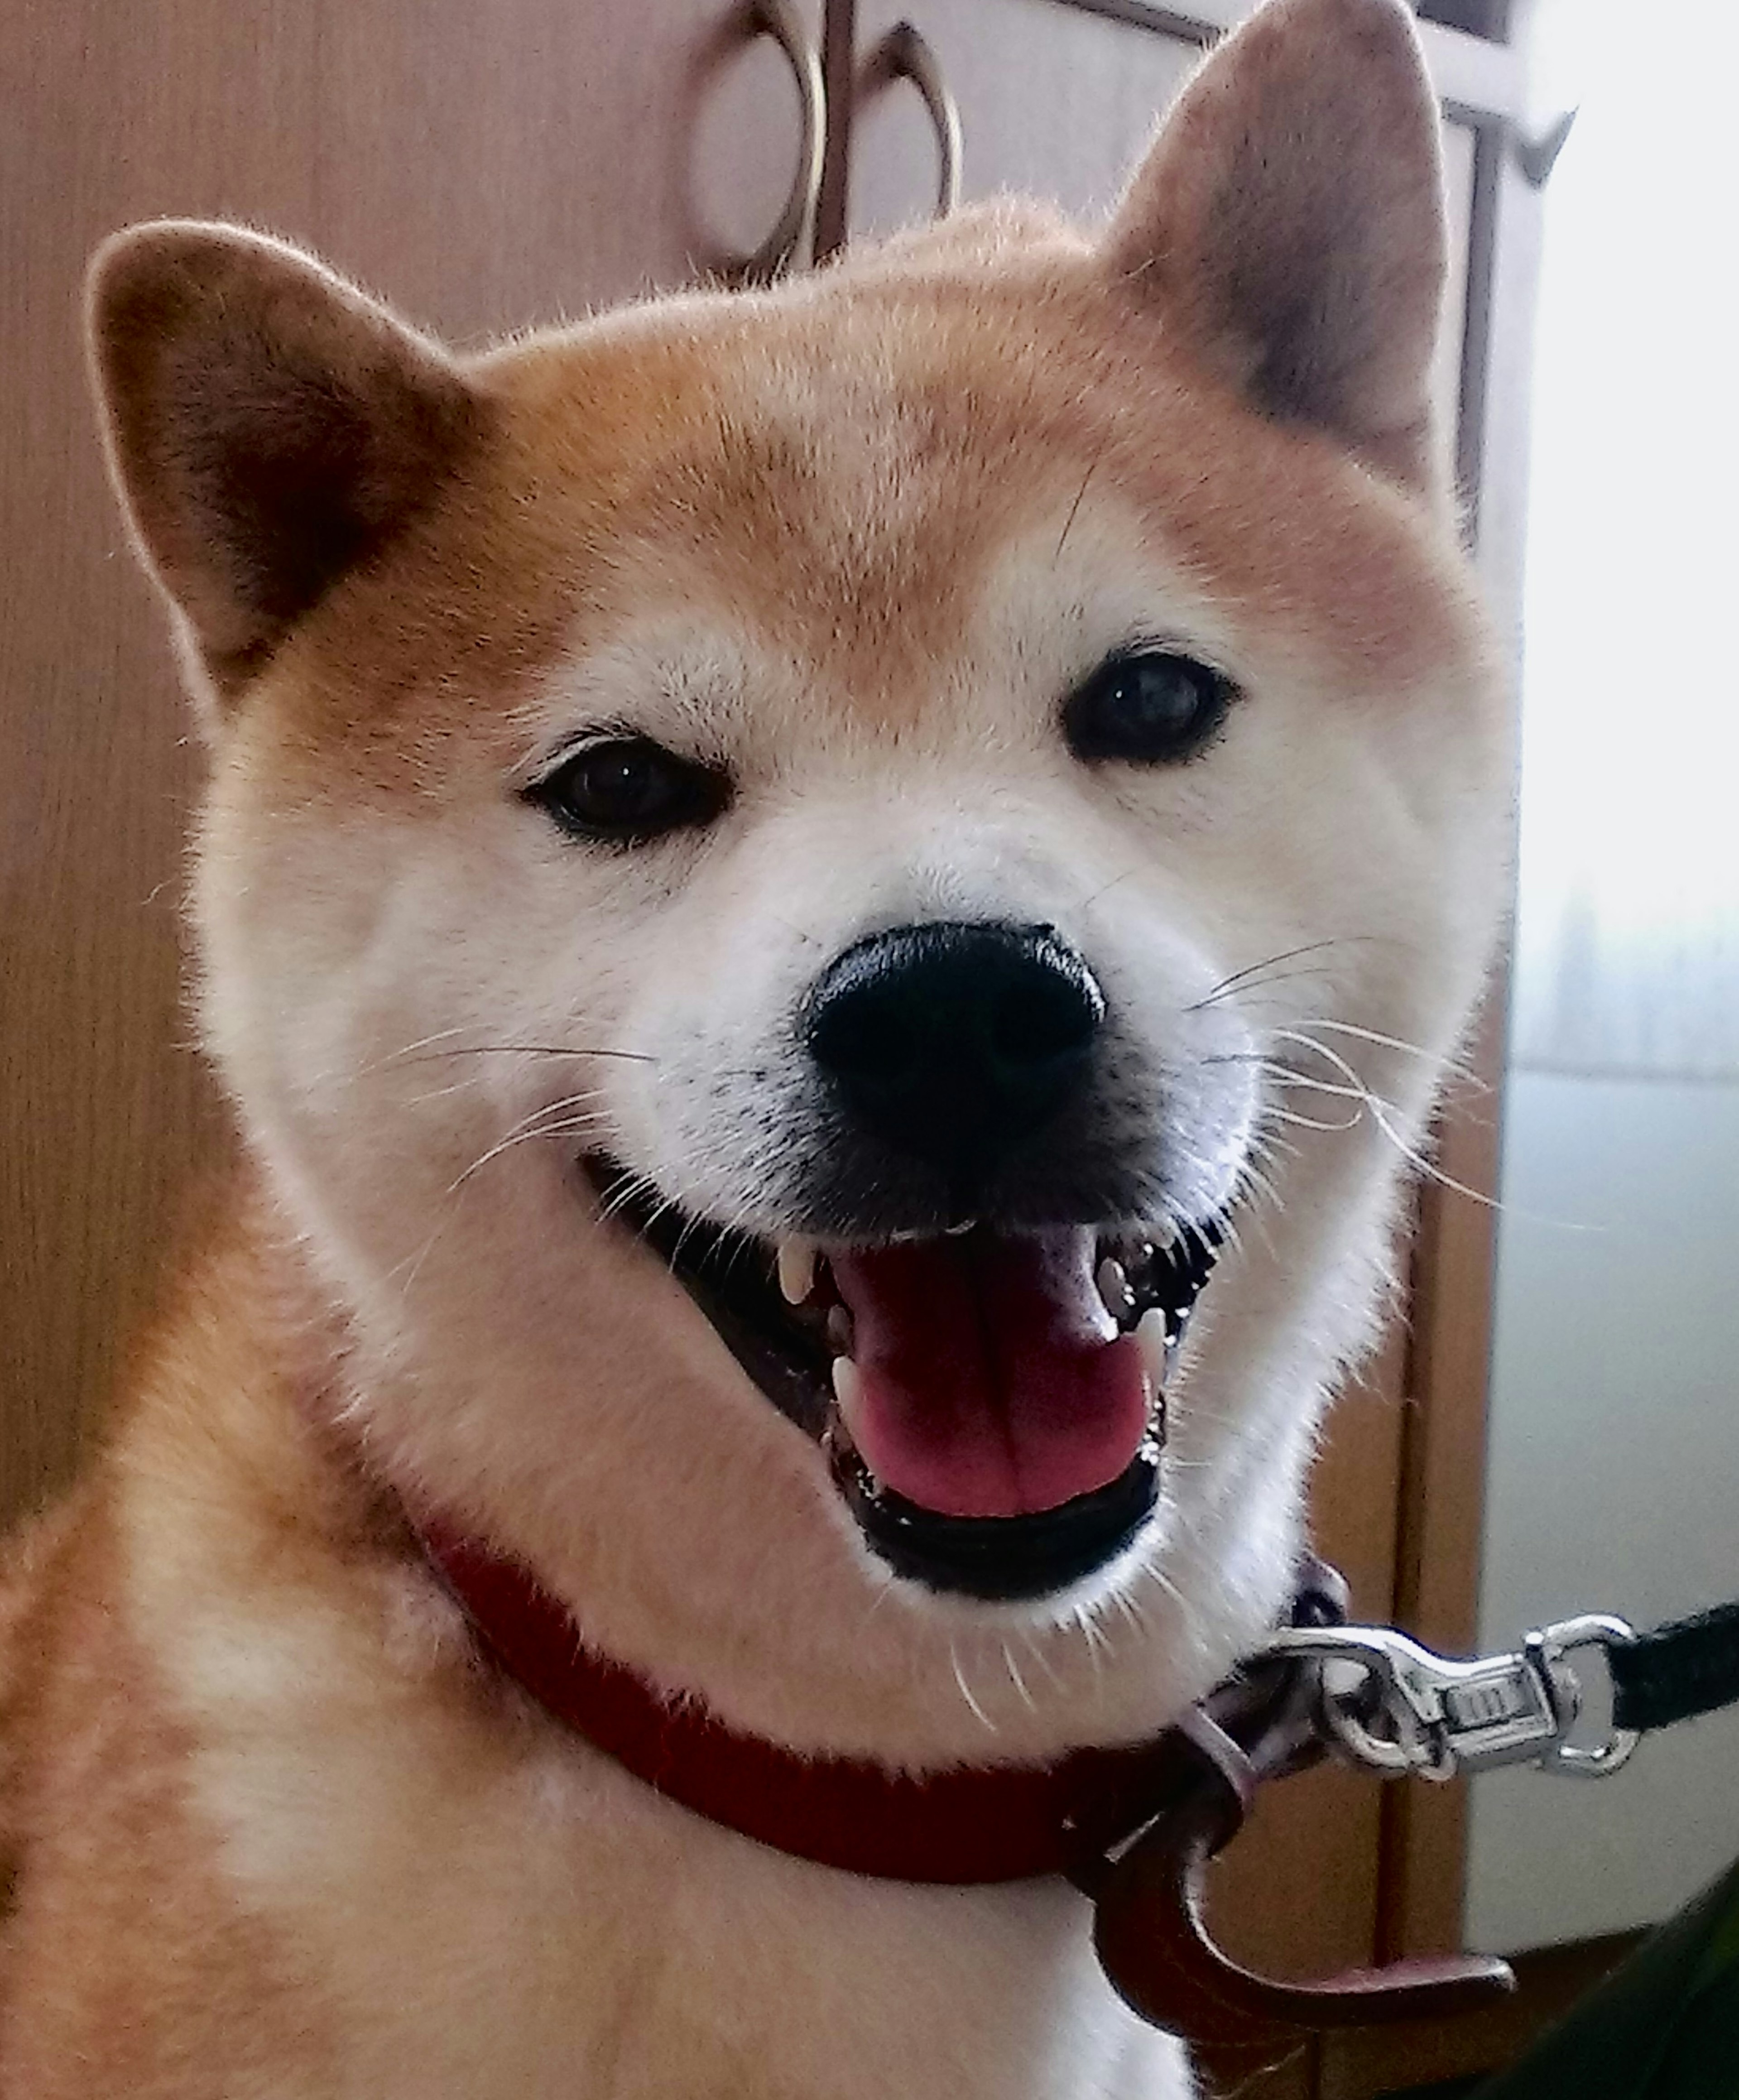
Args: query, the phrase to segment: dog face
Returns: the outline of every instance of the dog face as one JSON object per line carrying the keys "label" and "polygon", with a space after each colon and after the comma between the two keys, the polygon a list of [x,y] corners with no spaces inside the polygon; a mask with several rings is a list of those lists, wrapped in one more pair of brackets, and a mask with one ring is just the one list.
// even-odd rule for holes
{"label": "dog face", "polygon": [[1066,1681],[1106,1599],[1172,1664],[1084,1724],[1110,1730],[1214,1675],[1283,1586],[1316,1399],[1369,1321],[1397,1174],[1478,979],[1497,894],[1503,757],[1488,644],[1445,523],[1426,388],[1444,264],[1432,109],[1404,11],[1386,0],[1278,0],[1209,63],[1097,241],[1016,207],[995,208],[769,293],[667,301],[458,363],[289,249],[231,230],[166,225],[122,236],[98,262],[95,333],[117,474],[174,617],[214,754],[195,880],[206,1033],[273,1189],[355,1331],[355,1412],[394,1477],[550,1570],[612,1649],[797,1740],[885,1745],[893,1701],[903,1754],[960,1750],[960,1640],[1015,1625]]}

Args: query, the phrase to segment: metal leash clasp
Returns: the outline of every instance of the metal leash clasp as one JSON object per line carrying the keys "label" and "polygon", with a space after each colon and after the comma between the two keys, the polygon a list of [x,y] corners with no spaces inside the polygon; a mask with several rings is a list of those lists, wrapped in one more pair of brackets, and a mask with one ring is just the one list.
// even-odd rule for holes
{"label": "metal leash clasp", "polygon": [[1346,1626],[1286,1628],[1275,1635],[1264,1654],[1317,1664],[1318,1718],[1329,1741],[1353,1762],[1386,1776],[1409,1774],[1437,1780],[1512,1764],[1531,1763],[1549,1771],[1580,1776],[1603,1776],[1622,1767],[1639,1740],[1636,1732],[1612,1725],[1591,1745],[1570,1740],[1586,1702],[1575,1657],[1581,1652],[1633,1643],[1638,1636],[1626,1621],[1608,1615],[1589,1613],[1530,1631],[1516,1652],[1467,1660],[1445,1657],[1393,1628]]}

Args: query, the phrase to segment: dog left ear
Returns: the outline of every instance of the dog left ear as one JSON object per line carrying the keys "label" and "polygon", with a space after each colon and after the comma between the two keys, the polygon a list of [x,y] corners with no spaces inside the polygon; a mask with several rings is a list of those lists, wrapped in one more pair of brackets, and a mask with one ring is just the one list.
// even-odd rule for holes
{"label": "dog left ear", "polygon": [[119,233],[99,249],[90,273],[89,323],[94,372],[113,478],[148,564],[177,611],[196,678],[222,705],[267,661],[281,639],[348,571],[368,561],[421,510],[483,434],[488,404],[446,352],[306,255],[277,240],[227,225],[160,221]]}
{"label": "dog left ear", "polygon": [[1272,416],[1327,431],[1379,472],[1425,495],[1440,494],[1445,478],[1429,389],[1448,265],[1438,113],[1416,31],[1402,0],[1272,0],[1209,57],[1164,125],[1114,220],[1104,254],[1119,280],[1184,340],[1194,356]]}

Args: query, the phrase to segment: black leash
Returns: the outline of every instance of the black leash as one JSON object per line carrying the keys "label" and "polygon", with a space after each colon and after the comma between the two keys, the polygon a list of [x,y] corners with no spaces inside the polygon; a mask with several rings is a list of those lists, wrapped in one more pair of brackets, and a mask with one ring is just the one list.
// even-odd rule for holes
{"label": "black leash", "polygon": [[1739,1602],[1722,1605],[1663,1626],[1609,1652],[1608,1660],[1613,1689],[1615,1723],[1622,1728],[1640,1735],[1739,1703]]}

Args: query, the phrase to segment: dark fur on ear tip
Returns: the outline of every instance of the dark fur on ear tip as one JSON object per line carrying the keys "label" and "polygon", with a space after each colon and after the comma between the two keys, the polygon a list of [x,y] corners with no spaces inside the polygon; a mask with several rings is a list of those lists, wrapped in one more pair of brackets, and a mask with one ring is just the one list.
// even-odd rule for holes
{"label": "dark fur on ear tip", "polygon": [[1441,494],[1441,463],[1429,386],[1447,273],[1447,235],[1437,111],[1416,29],[1404,0],[1271,0],[1211,54],[1166,121],[1114,219],[1105,256],[1119,283],[1157,311],[1203,364],[1271,416],[1326,430],[1385,475],[1431,495]]}
{"label": "dark fur on ear tip", "polygon": [[113,474],[147,561],[180,612],[201,664],[221,695],[242,682],[346,572],[374,553],[425,505],[483,430],[487,404],[444,351],[302,253],[267,237],[225,226],[161,221],[115,235],[96,252],[88,280],[89,339]]}

